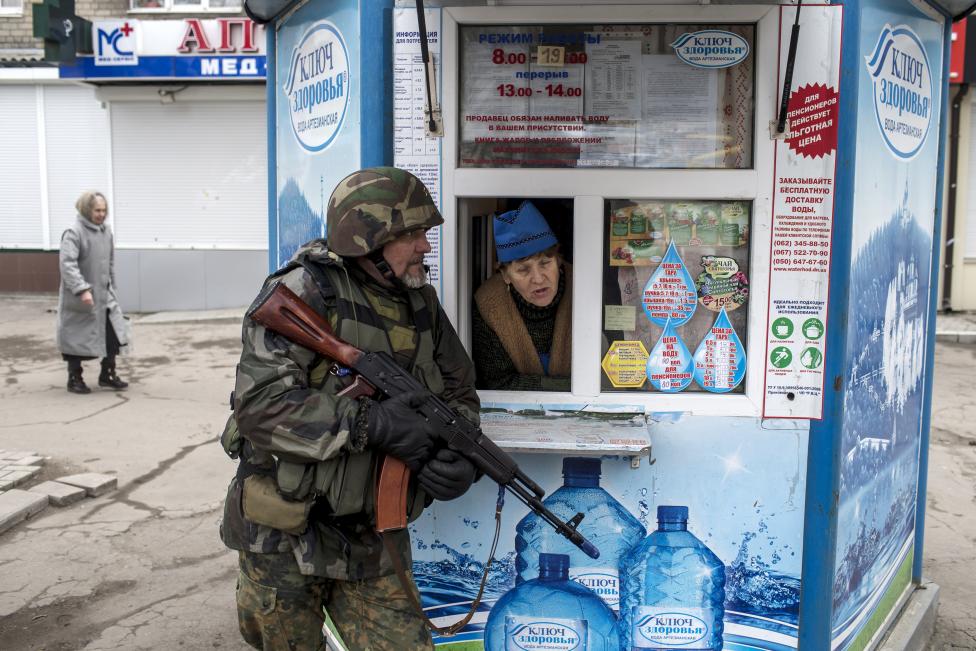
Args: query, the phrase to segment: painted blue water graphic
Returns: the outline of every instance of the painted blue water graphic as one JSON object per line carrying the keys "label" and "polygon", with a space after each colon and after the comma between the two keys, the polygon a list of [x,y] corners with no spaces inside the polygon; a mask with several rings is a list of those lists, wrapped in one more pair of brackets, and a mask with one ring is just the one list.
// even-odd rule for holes
{"label": "painted blue water graphic", "polygon": [[672,322],[668,319],[665,323],[661,337],[652,349],[646,365],[648,379],[654,388],[662,392],[671,393],[682,391],[691,384],[694,372],[694,358],[687,347],[678,335]]}
{"label": "painted blue water graphic", "polygon": [[700,343],[694,355],[694,380],[701,387],[707,391],[715,393],[723,393],[734,389],[744,379],[746,368],[746,360],[742,343],[731,323],[724,308],[722,308],[709,332]]}
{"label": "painted blue water graphic", "polygon": [[[779,573],[774,569],[775,561],[767,564],[760,552],[754,551],[758,533],[748,531],[739,544],[737,556],[726,568],[725,623],[742,625],[726,635],[724,650],[767,649],[773,651],[796,648],[796,645],[765,639],[772,636],[779,640],[796,637],[800,594],[800,581],[798,577]],[[424,609],[431,618],[446,618],[441,622],[446,624],[466,614],[478,590],[484,560],[437,542],[429,545],[443,557],[439,561],[413,562],[414,577],[421,592]],[[515,553],[511,552],[493,563],[482,602],[475,621],[454,637],[435,636],[435,642],[439,644],[469,640],[481,641],[485,619],[494,602],[515,585]],[[783,546],[782,553],[788,555],[795,553]],[[415,544],[426,544],[415,538]]]}
{"label": "painted blue water graphic", "polygon": [[653,272],[643,290],[642,303],[647,318],[656,325],[663,326],[670,320],[674,326],[683,325],[691,319],[698,305],[698,296],[695,283],[672,241],[657,269]]}

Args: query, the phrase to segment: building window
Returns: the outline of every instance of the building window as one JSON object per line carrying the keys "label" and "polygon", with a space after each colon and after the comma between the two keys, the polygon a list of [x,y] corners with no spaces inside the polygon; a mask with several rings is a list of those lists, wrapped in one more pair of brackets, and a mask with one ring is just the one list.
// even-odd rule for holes
{"label": "building window", "polygon": [[[138,12],[147,11],[158,11],[163,12],[186,13],[201,11],[226,12],[235,12],[240,10],[243,4],[242,0],[130,0],[130,10]],[[21,0],[0,0],[0,2],[17,1]]]}
{"label": "building window", "polygon": [[4,15],[19,16],[23,15],[23,0],[0,0],[0,16]]}

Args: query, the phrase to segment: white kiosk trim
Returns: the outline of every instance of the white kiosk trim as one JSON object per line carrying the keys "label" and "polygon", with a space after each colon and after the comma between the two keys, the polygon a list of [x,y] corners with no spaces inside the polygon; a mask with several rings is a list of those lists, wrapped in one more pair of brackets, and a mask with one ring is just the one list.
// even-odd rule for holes
{"label": "white kiosk trim", "polygon": [[[459,244],[469,240],[469,218],[459,207],[459,199],[500,196],[560,197],[574,199],[574,289],[572,393],[480,391],[483,401],[536,404],[644,405],[645,413],[680,412],[698,415],[760,417],[762,406],[766,309],[760,300],[750,307],[747,332],[747,372],[743,394],[600,392],[602,309],[593,299],[601,294],[604,199],[618,197],[752,200],[753,206],[750,270],[751,295],[763,297],[768,291],[774,145],[763,126],[774,118],[777,104],[776,61],[779,25],[779,6],[690,7],[653,5],[641,6],[560,7],[558,13],[537,7],[447,8],[442,9],[442,104],[445,134],[442,153],[442,205],[446,221],[443,231],[444,268],[458,271],[443,277],[443,303],[463,340],[470,345],[471,272],[468,265],[459,264]],[[531,169],[480,169],[458,168],[459,112],[459,26],[472,24],[645,23],[683,22],[687,23],[756,23],[754,144],[753,169]]]}

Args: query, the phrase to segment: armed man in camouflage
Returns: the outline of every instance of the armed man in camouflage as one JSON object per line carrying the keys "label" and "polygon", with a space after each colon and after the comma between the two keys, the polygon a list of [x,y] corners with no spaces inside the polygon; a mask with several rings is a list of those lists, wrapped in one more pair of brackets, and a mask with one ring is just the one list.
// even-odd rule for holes
{"label": "armed man in camouflage", "polygon": [[[476,478],[475,466],[451,450],[438,449],[436,426],[415,412],[425,395],[413,394],[378,402],[336,395],[353,380],[332,362],[245,318],[242,351],[233,398],[233,414],[221,439],[229,455],[241,461],[229,488],[221,528],[223,543],[241,553],[237,597],[240,632],[249,645],[266,650],[325,649],[321,629],[325,607],[349,649],[393,650],[432,649],[431,637],[396,576],[391,560],[374,528],[374,492],[379,457],[388,454],[403,460],[412,471],[409,518],[414,519],[433,499],[448,500],[464,494]],[[328,237],[305,244],[289,264],[265,282],[282,282],[331,323],[340,338],[366,351],[386,350],[432,392],[477,424],[479,415],[473,365],[428,283],[422,260],[430,248],[425,232],[444,222],[424,185],[410,173],[388,166],[359,170],[339,183],[330,198],[327,215]],[[411,567],[407,530],[393,534],[403,567]]]}

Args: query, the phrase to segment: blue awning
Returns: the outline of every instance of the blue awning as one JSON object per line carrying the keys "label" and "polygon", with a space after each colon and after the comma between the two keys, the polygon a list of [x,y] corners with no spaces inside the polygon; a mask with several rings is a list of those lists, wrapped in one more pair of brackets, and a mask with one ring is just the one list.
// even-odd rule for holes
{"label": "blue awning", "polygon": [[[300,2],[300,0],[246,0],[244,5],[247,15],[257,22],[262,23],[267,23],[282,15],[289,9]],[[966,17],[976,9],[976,0],[923,0],[941,13],[956,21]],[[783,4],[778,1],[759,0],[758,4]],[[569,4],[578,4],[570,2]]]}
{"label": "blue awning", "polygon": [[931,2],[935,5],[942,8],[947,14],[951,16],[953,21],[956,21],[966,17],[976,9],[976,1],[972,0],[943,0],[940,2]]}

